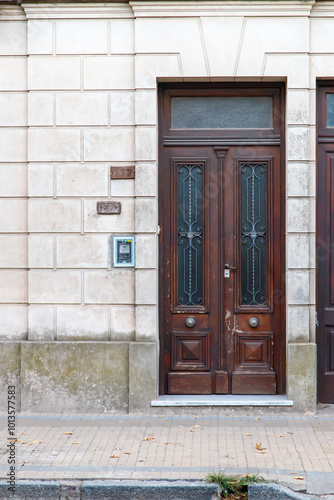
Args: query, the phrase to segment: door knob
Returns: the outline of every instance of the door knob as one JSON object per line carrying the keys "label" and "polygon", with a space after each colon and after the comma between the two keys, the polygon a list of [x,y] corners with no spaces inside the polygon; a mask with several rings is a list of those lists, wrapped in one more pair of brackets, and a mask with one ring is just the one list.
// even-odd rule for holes
{"label": "door knob", "polygon": [[253,317],[249,319],[249,325],[253,328],[257,327],[259,323],[259,322],[258,318],[254,317]]}
{"label": "door knob", "polygon": [[237,268],[233,266],[229,265],[231,264],[226,263],[224,266],[225,269],[234,270],[238,269]]}
{"label": "door knob", "polygon": [[186,317],[185,323],[187,327],[191,328],[195,326],[196,322],[195,318],[193,317],[188,317],[187,319]]}

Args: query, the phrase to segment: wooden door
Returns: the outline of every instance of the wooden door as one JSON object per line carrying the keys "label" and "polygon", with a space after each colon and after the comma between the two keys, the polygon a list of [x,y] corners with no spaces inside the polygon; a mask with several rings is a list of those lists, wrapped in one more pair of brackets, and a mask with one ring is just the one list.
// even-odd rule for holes
{"label": "wooden door", "polygon": [[[161,394],[272,394],[284,392],[285,351],[284,318],[284,248],[282,238],[284,223],[283,211],[284,193],[281,159],[281,144],[277,136],[268,141],[268,131],[260,132],[254,138],[253,130],[238,132],[238,139],[218,140],[197,129],[193,134],[178,130],[161,140],[160,171],[160,264]],[[162,128],[168,129],[170,120],[164,113],[160,122]],[[249,140],[240,139],[241,134],[249,134]],[[164,94],[161,104],[166,103]]]}
{"label": "wooden door", "polygon": [[276,394],[277,376],[274,364],[275,345],[278,359],[280,355],[281,324],[281,295],[275,295],[275,290],[281,290],[280,199],[279,148],[273,147],[203,147],[167,148],[165,164],[169,174],[163,179],[166,201],[163,218],[163,231],[165,255],[164,278],[164,353],[165,385],[169,394]]}
{"label": "wooden door", "polygon": [[317,188],[317,309],[318,317],[317,340],[318,366],[318,401],[325,403],[334,403],[334,83],[327,82],[318,86],[318,121]]}

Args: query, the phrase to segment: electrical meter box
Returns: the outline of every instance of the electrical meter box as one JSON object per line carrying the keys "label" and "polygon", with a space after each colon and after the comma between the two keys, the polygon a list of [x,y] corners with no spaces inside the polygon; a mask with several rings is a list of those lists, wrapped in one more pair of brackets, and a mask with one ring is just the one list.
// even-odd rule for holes
{"label": "electrical meter box", "polygon": [[135,237],[114,237],[113,247],[114,253],[114,267],[134,267],[135,263]]}

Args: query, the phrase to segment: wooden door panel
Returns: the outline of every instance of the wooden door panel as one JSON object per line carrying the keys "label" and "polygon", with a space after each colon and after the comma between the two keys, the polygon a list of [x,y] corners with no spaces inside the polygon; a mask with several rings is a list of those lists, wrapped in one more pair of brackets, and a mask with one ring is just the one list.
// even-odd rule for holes
{"label": "wooden door panel", "polygon": [[318,398],[319,402],[330,403],[334,403],[334,250],[334,146],[329,144],[320,144],[318,152],[319,156],[318,177],[317,216],[317,265],[318,269],[317,290],[317,308],[319,325],[317,330],[318,358]]}

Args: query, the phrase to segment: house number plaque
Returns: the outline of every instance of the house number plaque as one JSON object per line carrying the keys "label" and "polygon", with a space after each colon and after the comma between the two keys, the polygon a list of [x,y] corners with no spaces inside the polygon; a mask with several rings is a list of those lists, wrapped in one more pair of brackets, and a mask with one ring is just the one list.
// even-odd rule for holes
{"label": "house number plaque", "polygon": [[121,212],[121,203],[116,201],[110,201],[106,202],[97,202],[97,213],[100,214],[120,214]]}
{"label": "house number plaque", "polygon": [[134,165],[130,166],[114,167],[110,167],[110,173],[111,179],[134,179],[135,177],[135,169]]}

